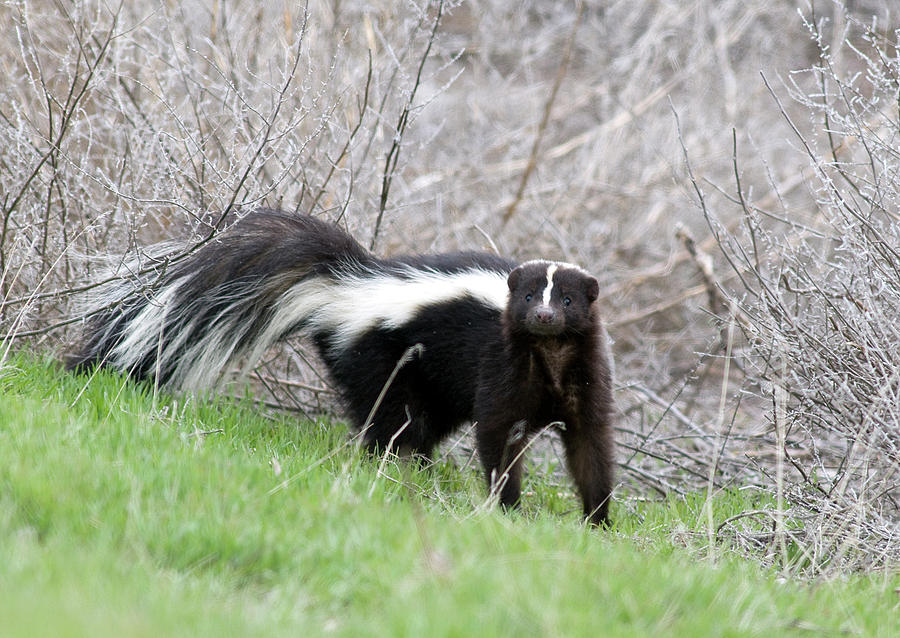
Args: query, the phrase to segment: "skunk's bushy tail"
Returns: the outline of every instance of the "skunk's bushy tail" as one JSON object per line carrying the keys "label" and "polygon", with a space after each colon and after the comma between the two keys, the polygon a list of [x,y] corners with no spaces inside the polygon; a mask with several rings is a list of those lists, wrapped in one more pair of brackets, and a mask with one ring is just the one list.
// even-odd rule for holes
{"label": "skunk's bushy tail", "polygon": [[271,345],[305,323],[313,322],[337,283],[363,277],[380,262],[352,238],[335,226],[308,216],[290,215],[270,210],[257,210],[188,256],[169,264],[164,255],[152,258],[158,265],[140,273],[135,263],[125,264],[118,274],[124,277],[99,288],[86,313],[88,317],[82,348],[67,362],[73,370],[102,364],[140,378],[154,378],[164,385],[190,390],[214,388],[227,368],[243,359],[247,371]]}

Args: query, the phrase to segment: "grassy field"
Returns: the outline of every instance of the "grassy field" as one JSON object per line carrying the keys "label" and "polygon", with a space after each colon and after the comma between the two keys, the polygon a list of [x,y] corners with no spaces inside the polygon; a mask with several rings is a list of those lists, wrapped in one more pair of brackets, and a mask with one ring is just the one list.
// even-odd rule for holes
{"label": "grassy field", "polygon": [[[447,635],[644,636],[900,635],[897,575],[876,574],[820,583],[797,583],[721,549],[713,562],[694,538],[703,538],[702,498],[663,503],[615,504],[616,528],[601,532],[581,527],[574,498],[560,495],[532,475],[527,505],[521,514],[507,515],[487,507],[477,470],[444,464],[425,469],[388,462],[379,474],[379,463],[348,443],[344,426],[261,417],[250,405],[160,397],[117,376],[102,374],[91,379],[65,374],[52,363],[16,355],[0,367],[0,630],[3,636]],[[720,521],[750,505],[735,493],[718,496],[713,514]]]}

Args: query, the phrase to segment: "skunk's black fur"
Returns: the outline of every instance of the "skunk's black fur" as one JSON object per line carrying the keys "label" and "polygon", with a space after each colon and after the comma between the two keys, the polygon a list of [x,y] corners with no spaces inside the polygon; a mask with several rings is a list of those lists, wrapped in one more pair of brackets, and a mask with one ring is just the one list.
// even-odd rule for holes
{"label": "skunk's black fur", "polygon": [[583,500],[585,516],[594,524],[606,523],[613,478],[611,370],[605,333],[597,310],[598,282],[577,266],[536,260],[519,265],[493,255],[471,252],[378,259],[336,226],[312,218],[260,209],[186,258],[170,263],[160,257],[157,267],[99,289],[80,351],[69,360],[71,369],[105,365],[176,388],[199,390],[214,388],[226,370],[242,360],[249,370],[272,344],[300,330],[311,336],[356,428],[365,428],[364,441],[374,449],[406,449],[428,455],[438,443],[462,423],[475,419],[478,449],[489,484],[506,507],[518,504],[522,453],[529,436],[549,425],[560,430],[570,470]]}

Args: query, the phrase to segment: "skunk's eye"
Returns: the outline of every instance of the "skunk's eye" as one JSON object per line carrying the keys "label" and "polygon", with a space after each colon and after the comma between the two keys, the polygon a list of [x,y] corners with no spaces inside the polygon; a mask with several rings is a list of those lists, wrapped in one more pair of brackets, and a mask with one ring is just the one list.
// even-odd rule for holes
{"label": "skunk's eye", "polygon": [[565,306],[569,306],[571,303],[571,298],[567,296],[563,300],[563,302]]}
{"label": "skunk's eye", "polygon": [[530,302],[532,299],[532,293],[531,295],[530,293],[525,295],[525,300],[526,302]]}

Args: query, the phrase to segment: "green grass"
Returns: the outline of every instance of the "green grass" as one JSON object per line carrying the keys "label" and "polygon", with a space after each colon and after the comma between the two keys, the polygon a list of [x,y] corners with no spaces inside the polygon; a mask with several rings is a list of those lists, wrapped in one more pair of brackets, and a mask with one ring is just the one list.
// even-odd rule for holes
{"label": "green grass", "polygon": [[[443,464],[430,469],[389,463],[384,476],[378,476],[378,462],[348,444],[343,426],[263,418],[248,404],[153,397],[149,390],[104,373],[89,379],[61,373],[54,364],[17,355],[0,369],[0,633],[4,636],[313,636],[317,635],[448,636],[645,636],[900,635],[896,574],[880,574],[815,584],[781,581],[755,564],[722,551],[713,565],[678,530],[702,531],[701,498],[612,509],[617,528],[602,532],[581,527],[574,499],[533,477],[528,487],[533,492],[523,513],[508,515],[484,507],[484,491],[476,470]],[[717,521],[748,507],[744,496],[732,492],[716,499]]]}

